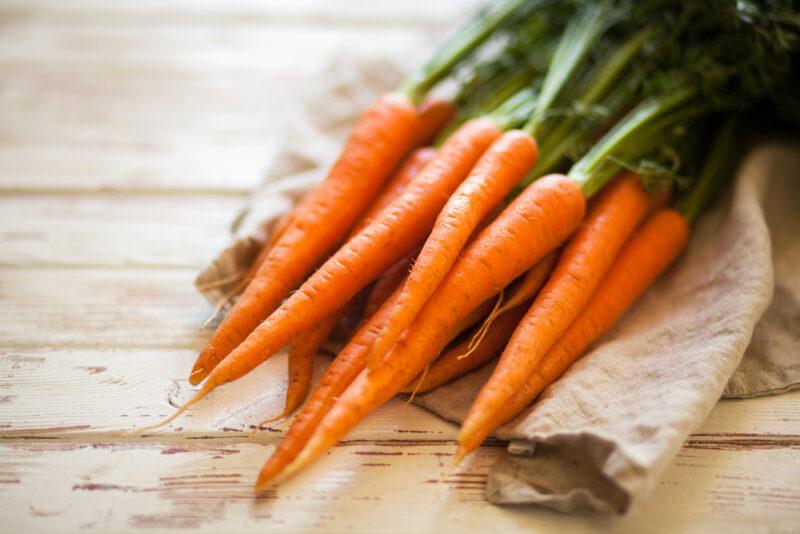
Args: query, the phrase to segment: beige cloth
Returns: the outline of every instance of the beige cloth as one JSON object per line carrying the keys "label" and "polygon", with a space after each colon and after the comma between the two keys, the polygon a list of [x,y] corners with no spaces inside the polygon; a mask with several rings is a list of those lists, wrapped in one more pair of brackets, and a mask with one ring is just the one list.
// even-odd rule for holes
{"label": "beige cloth", "polygon": [[[570,368],[528,411],[498,431],[496,436],[511,440],[508,455],[491,471],[487,496],[494,503],[535,503],[566,512],[625,512],[643,501],[691,431],[701,423],[720,396],[745,397],[783,392],[800,386],[800,189],[800,155],[795,147],[772,145],[755,150],[742,165],[733,188],[700,221],[685,255],[584,358]],[[232,228],[233,241],[197,278],[198,287],[214,303],[234,284],[213,284],[246,270],[270,226],[309,188],[322,179],[357,113],[378,93],[395,85],[404,67],[384,60],[359,60],[347,65],[336,65],[321,86],[329,90],[311,99],[287,133],[285,144],[263,184]],[[460,421],[490,369],[484,368],[415,400],[449,420]]]}

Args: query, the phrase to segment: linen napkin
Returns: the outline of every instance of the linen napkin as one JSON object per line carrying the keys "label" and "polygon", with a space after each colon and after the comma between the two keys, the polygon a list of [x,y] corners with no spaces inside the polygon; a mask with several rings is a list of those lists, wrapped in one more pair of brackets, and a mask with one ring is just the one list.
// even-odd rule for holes
{"label": "linen napkin", "polygon": [[[720,397],[739,398],[779,393],[800,387],[800,203],[800,148],[785,143],[758,147],[745,158],[730,189],[700,219],[687,250],[670,271],[662,277],[594,348],[545,391],[530,409],[496,432],[497,437],[510,440],[507,454],[491,471],[486,497],[493,503],[533,503],[566,512],[625,513],[644,500],[692,430],[699,425]],[[320,84],[326,91],[308,96],[287,128],[283,144],[263,182],[231,227],[232,241],[197,277],[196,286],[213,304],[219,302],[235,285],[236,276],[246,271],[274,223],[308,190],[324,178],[358,112],[380,93],[395,86],[407,69],[401,60],[362,58],[334,64]],[[414,400],[448,420],[460,421],[492,369],[488,366]]]}

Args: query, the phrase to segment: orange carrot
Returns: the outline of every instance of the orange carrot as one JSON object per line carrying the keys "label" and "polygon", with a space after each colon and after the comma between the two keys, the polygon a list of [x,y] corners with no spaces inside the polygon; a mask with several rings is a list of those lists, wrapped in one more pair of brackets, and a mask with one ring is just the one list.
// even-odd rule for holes
{"label": "orange carrot", "polygon": [[[401,194],[410,182],[431,159],[435,153],[435,149],[431,147],[424,147],[412,151],[406,158],[380,194],[350,232],[345,242],[362,230],[386,207]],[[256,274],[283,231],[288,226],[294,214],[290,212],[279,219],[274,225],[268,239],[261,247],[247,272],[242,276],[237,276],[227,281],[217,282],[221,285],[233,282],[237,282],[222,298],[212,314],[200,328],[204,328],[216,318],[233,297],[244,290]]]}
{"label": "orange carrot", "polygon": [[[322,345],[337,325],[345,313],[345,306],[336,311],[301,335],[289,346],[288,367],[289,384],[286,390],[286,404],[284,410],[278,415],[263,420],[258,426],[289,416],[303,402],[311,385],[314,358]],[[437,150],[429,147],[415,150],[411,152],[378,197],[350,232],[348,240],[365,228],[379,213],[401,195],[410,182],[433,157]],[[251,273],[256,271],[272,244],[268,241],[254,262]],[[280,232],[288,217],[284,216],[279,222],[271,241],[275,241],[274,234]],[[384,294],[378,306],[395,290],[393,288]],[[407,273],[400,271],[400,280]]]}
{"label": "orange carrot", "polygon": [[[483,152],[502,133],[492,120],[478,119],[469,122],[452,135],[401,196],[389,206],[366,228],[342,247],[273,313],[265,320],[209,374],[201,390],[168,421],[218,386],[239,378],[273,355],[302,333],[338,309],[397,260],[410,252],[431,229],[438,213],[451,193],[462,182]],[[216,361],[202,356],[195,367],[207,370]]]}
{"label": "orange carrot", "polygon": [[[346,239],[345,243],[354,237],[370,224],[381,212],[404,193],[408,186],[421,171],[433,158],[436,153],[435,149],[431,147],[417,149],[411,152],[382,192],[355,226]],[[354,325],[361,320],[361,315],[370,317],[397,286],[391,287],[391,280],[387,280],[383,280],[393,268],[391,266],[376,282],[376,290],[382,280],[384,284],[389,282],[389,286],[381,287],[382,295],[372,295],[372,291],[366,295],[367,299],[363,301],[364,309],[356,310],[356,299],[352,299],[346,308],[339,312],[339,316],[345,320],[336,325],[347,330],[346,323]],[[397,273],[397,285],[406,273],[400,268]],[[370,296],[373,300],[371,308],[367,311]],[[409,255],[416,258],[418,248]],[[352,330],[348,330],[346,337],[350,337]],[[356,319],[350,322],[351,317]],[[405,260],[401,259],[398,263]]]}
{"label": "orange carrot", "polygon": [[433,97],[424,101],[418,108],[418,121],[414,139],[414,146],[424,146],[430,144],[435,138],[441,129],[452,119],[455,114],[456,109],[454,104],[446,99]]}
{"label": "orange carrot", "polygon": [[387,299],[397,289],[408,274],[415,259],[419,252],[419,249],[415,249],[412,253],[396,262],[377,279],[367,298],[364,309],[364,316],[368,317],[372,316]]}
{"label": "orange carrot", "polygon": [[630,173],[624,173],[603,191],[591,208],[584,224],[566,246],[552,274],[512,336],[491,376],[479,393],[462,424],[458,439],[460,443],[468,442],[472,433],[481,433],[486,423],[521,386],[547,351],[565,331],[588,301],[600,281],[622,246],[652,205],[652,198],[642,186],[640,177]]}
{"label": "orange carrot", "polygon": [[527,272],[518,283],[514,284],[510,298],[498,302],[494,309],[485,319],[481,327],[477,329],[469,343],[470,347],[476,345],[486,333],[496,318],[535,297],[551,273],[558,255],[558,251],[552,251]]}
{"label": "orange carrot", "polygon": [[314,359],[322,345],[326,340],[340,319],[340,313],[334,313],[315,326],[308,334],[300,337],[291,344],[288,356],[288,373],[289,379],[286,396],[285,406],[282,417],[288,416],[297,409],[307,396],[311,383]]}
{"label": "orange carrot", "polygon": [[[436,151],[432,146],[414,150],[407,157],[381,193],[351,231],[345,241],[346,243],[369,225],[380,213],[403,193],[411,182],[435,155]],[[396,286],[382,289],[389,289],[382,295],[374,295],[374,299],[380,296],[380,300],[374,303],[376,307],[364,315],[370,316],[394,290]],[[349,316],[344,308],[335,313],[339,319]],[[406,273],[400,269],[398,282]],[[349,312],[353,312],[352,305],[356,303],[351,300]],[[379,280],[383,279],[392,268],[390,268]],[[358,315],[362,314],[359,309]],[[418,253],[418,249],[414,254]]]}
{"label": "orange carrot", "polygon": [[214,366],[242,342],[262,320],[268,316],[286,295],[345,235],[378,192],[393,168],[412,143],[417,116],[414,107],[406,97],[396,94],[387,94],[380,98],[364,112],[358,121],[339,159],[330,171],[325,181],[296,207],[289,221],[240,299],[217,329],[198,358],[189,379],[191,384],[197,384],[204,379]]}
{"label": "orange carrot", "polygon": [[576,229],[584,215],[585,201],[581,188],[571,179],[562,175],[551,175],[540,179],[527,188],[466,248],[435,292],[420,311],[415,320],[377,369],[371,372],[362,371],[323,419],[302,451],[283,473],[286,477],[311,461],[338,441],[369,413],[394,395],[419,373],[443,348],[454,325],[556,247]]}
{"label": "orange carrot", "polygon": [[496,307],[496,303],[493,298],[489,298],[458,321],[453,326],[449,331],[447,337],[447,341],[448,343],[457,336],[469,328],[475,325],[481,321]]}
{"label": "orange carrot", "polygon": [[[285,408],[281,414],[265,419],[259,426],[288,416],[304,401],[310,387],[314,358],[320,347],[331,334],[345,313],[345,306],[336,311],[301,335],[290,345],[288,356],[288,371],[289,381],[286,396]],[[401,194],[417,174],[432,158],[436,150],[429,147],[413,150],[402,164],[381,193],[351,231],[348,240],[366,227],[384,209]],[[263,261],[264,253],[272,245],[268,242],[254,264],[255,268]],[[377,303],[378,307],[391,293],[396,288],[390,288]],[[406,274],[401,268],[399,282]],[[276,230],[280,232],[280,225]]]}
{"label": "orange carrot", "polygon": [[265,242],[261,245],[255,257],[252,261],[249,268],[243,274],[240,272],[228,277],[198,287],[200,291],[214,287],[219,287],[234,283],[220,298],[212,313],[201,326],[200,330],[204,329],[216,319],[235,296],[241,293],[247,286],[253,278],[264,261],[279,236],[289,221],[288,213],[275,222],[270,229],[268,224],[265,229],[269,235]]}
{"label": "orange carrot", "polygon": [[[300,451],[318,423],[333,404],[335,400],[361,371],[365,367],[369,348],[396,302],[400,292],[396,290],[379,308],[358,330],[351,340],[339,353],[326,371],[317,388],[262,471],[256,486],[262,488],[287,465],[291,462]],[[462,331],[478,321],[488,312],[492,305],[491,300],[487,300],[453,327],[447,334],[448,341],[453,339]]]}
{"label": "orange carrot", "polygon": [[499,313],[504,313],[528,301],[536,295],[545,283],[552,272],[558,256],[558,251],[555,250],[551,252],[525,273],[509,299],[505,301],[499,309]]}
{"label": "orange carrot", "polygon": [[689,234],[688,221],[676,210],[665,208],[656,212],[641,226],[624,246],[587,304],[561,338],[550,348],[523,385],[487,422],[480,432],[471,435],[469,440],[460,443],[456,457],[456,463],[479,445],[491,432],[523,411],[549,385],[559,378],[569,366],[582,356],[588,347],[609,329],[667,267],[673,263],[687,242]]}
{"label": "orange carrot", "polygon": [[257,492],[296,457],[318,424],[339,396],[365,366],[369,348],[392,306],[396,303],[396,292],[360,328],[327,368],[318,386],[289,429],[261,471],[256,486]]}
{"label": "orange carrot", "polygon": [[345,240],[347,242],[363,230],[372,222],[394,201],[399,198],[417,176],[433,158],[436,153],[436,149],[432,147],[416,148],[410,153],[399,167],[391,179],[387,182],[386,186],[380,194],[350,232]]}
{"label": "orange carrot", "polygon": [[518,130],[511,130],[495,141],[478,162],[467,178],[450,198],[438,217],[432,231],[415,262],[407,280],[404,284],[400,299],[384,329],[372,347],[368,366],[372,371],[379,365],[383,357],[397,340],[401,334],[413,321],[419,311],[450,269],[475,228],[525,175],[535,163],[537,154],[536,143],[530,135]]}
{"label": "orange carrot", "polygon": [[401,391],[405,393],[424,393],[482,366],[500,353],[527,309],[525,306],[517,306],[499,316],[486,331],[486,333],[475,346],[471,347],[472,340],[468,338],[447,351],[432,364],[428,370],[414,380]]}
{"label": "orange carrot", "polygon": [[[552,251],[529,270],[516,285],[510,298],[504,301],[499,299],[493,309],[471,336],[445,353],[421,376],[402,391],[408,393],[423,393],[466,373],[475,369],[498,354],[503,348],[530,304],[550,274],[557,257],[557,251]],[[491,304],[488,300],[457,327],[458,334],[476,321],[476,312],[483,318]],[[503,324],[494,325],[499,317]]]}

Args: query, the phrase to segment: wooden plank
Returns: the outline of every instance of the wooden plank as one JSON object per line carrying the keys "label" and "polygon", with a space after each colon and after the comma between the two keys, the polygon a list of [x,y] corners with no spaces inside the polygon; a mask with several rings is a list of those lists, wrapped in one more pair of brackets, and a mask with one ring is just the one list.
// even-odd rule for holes
{"label": "wooden plank", "polygon": [[193,272],[188,270],[86,269],[67,270],[56,268],[1,268],[0,274],[0,339],[4,348],[21,347],[115,347],[133,349],[137,347],[188,347],[199,349],[208,335],[197,330],[212,310],[192,286]]}
{"label": "wooden plank", "polygon": [[[0,437],[7,439],[29,439],[108,440],[107,432],[129,430],[158,422],[193,394],[194,389],[185,380],[197,351],[184,349],[148,349],[112,348],[101,350],[79,349],[1,350],[0,364]],[[151,433],[157,438],[170,440],[191,438],[252,440],[273,442],[282,435],[287,423],[277,423],[255,436],[248,435],[256,423],[282,410],[286,385],[286,360],[284,354],[279,354],[242,379],[219,390],[187,414],[164,429]],[[415,441],[424,440],[453,442],[455,426],[419,408],[397,399],[368,417],[348,439],[352,440]],[[320,375],[325,359],[319,358],[316,375]]]}
{"label": "wooden plank", "polygon": [[[403,49],[416,38],[414,29],[384,33],[374,29],[357,32],[308,28],[260,28],[249,31],[250,38],[228,38],[225,29],[187,30],[122,28],[24,28],[16,32],[13,27],[0,32],[0,69],[5,73],[0,99],[0,190],[93,190],[97,189],[134,190],[161,188],[244,192],[256,187],[268,166],[297,98],[340,47],[350,48],[369,44],[370,48]],[[287,51],[282,54],[264,54],[273,48]]]}
{"label": "wooden plank", "polygon": [[683,449],[644,508],[626,518],[566,516],[531,507],[495,507],[486,503],[483,496],[488,470],[503,450],[484,446],[459,472],[441,477],[451,451],[439,445],[396,446],[367,443],[338,447],[303,474],[256,499],[250,491],[254,475],[273,445],[220,443],[153,444],[131,443],[15,443],[0,445],[0,489],[5,505],[0,513],[0,523],[10,531],[40,532],[88,530],[114,531],[139,529],[256,532],[375,532],[377,526],[385,533],[462,531],[477,532],[609,532],[716,532],[749,533],[754,531],[793,532],[800,509],[800,471],[796,470],[797,451],[789,449],[716,450]]}
{"label": "wooden plank", "polygon": [[776,396],[772,396],[741,400],[722,400],[717,403],[700,429],[696,431],[700,440],[704,434],[719,435],[729,434],[735,439],[739,433],[743,436],[761,434],[780,434],[787,433],[796,434],[800,433],[800,391]]}
{"label": "wooden plank", "polygon": [[84,0],[65,2],[57,0],[5,0],[0,6],[0,15],[35,17],[37,21],[67,21],[77,24],[85,23],[88,19],[119,20],[155,23],[161,22],[193,24],[206,19],[229,22],[233,21],[241,23],[264,20],[287,22],[292,21],[310,22],[334,25],[437,25],[449,22],[475,5],[477,0],[439,0],[432,2],[425,0],[410,0],[400,3],[395,0],[295,0],[288,2],[281,0],[234,0],[223,2],[216,0],[177,0],[166,1],[152,0],[107,2],[102,0]]}
{"label": "wooden plank", "polygon": [[[327,64],[345,50],[367,49],[370,56],[411,49],[425,30],[413,25],[349,27],[277,20],[269,14],[284,9],[274,3],[263,17],[251,16],[258,4],[220,9],[217,3],[201,20],[191,20],[197,6],[176,3],[177,16],[164,18],[155,4],[143,19],[135,17],[149,8],[133,3],[102,9],[105,4],[76,4],[63,11],[56,5],[27,4],[0,8],[0,69],[5,74],[0,96],[0,190],[13,191],[81,189],[147,190],[158,188],[246,192],[256,186],[270,162],[290,110]],[[66,20],[52,20],[45,15],[56,12],[76,12],[84,13]],[[220,17],[218,11],[234,13],[232,17]]]}
{"label": "wooden plank", "polygon": [[229,237],[228,227],[236,214],[244,205],[244,199],[236,196],[182,196],[178,198],[170,196],[61,195],[0,194],[0,266],[70,266],[123,267],[138,266],[171,268],[180,267],[195,269],[207,262],[211,256],[227,244]]}
{"label": "wooden plank", "polygon": [[[392,28],[372,27],[344,28],[306,24],[275,24],[265,20],[258,25],[249,20],[245,24],[225,23],[211,18],[204,24],[140,24],[123,22],[116,25],[92,18],[85,24],[42,24],[35,20],[6,25],[0,33],[0,61],[12,64],[24,63],[33,68],[58,64],[63,67],[93,66],[101,74],[104,67],[149,68],[152,73],[178,77],[205,69],[208,77],[228,72],[245,75],[249,72],[262,79],[268,75],[294,79],[314,74],[327,62],[346,50],[353,52],[368,44],[370,55],[394,54],[411,44],[418,44],[423,31],[407,26]],[[281,54],[269,54],[264,51],[279,50]]]}
{"label": "wooden plank", "polygon": [[[155,423],[192,395],[195,389],[187,384],[186,377],[197,352],[189,349],[134,349],[126,348],[90,349],[37,349],[4,349],[0,357],[0,410],[0,435],[7,438],[17,437],[98,440],[108,431],[127,430]],[[260,420],[281,411],[285,390],[286,370],[285,355],[279,354],[239,381],[221,388],[205,401],[192,408],[188,415],[155,433],[159,438],[178,439],[174,434],[248,440],[252,437],[234,433],[250,430]],[[800,444],[797,422],[800,418],[800,391],[780,396],[719,403],[702,426],[694,432],[689,441],[690,446],[698,448],[723,444],[746,446],[763,442],[778,445]],[[421,409],[396,399],[367,418],[347,439],[358,440],[454,441],[456,427]],[[281,422],[254,439],[271,441],[280,436],[286,425]],[[325,360],[321,358],[317,365],[319,377]]]}
{"label": "wooden plank", "polygon": [[[271,446],[188,444],[179,446],[114,444],[65,446],[16,444],[2,447],[2,476],[10,482],[0,486],[5,501],[2,523],[10,529],[30,531],[94,529],[105,531],[149,529],[167,530],[184,529],[215,531],[222,527],[235,532],[314,532],[373,531],[380,522],[382,532],[436,532],[455,525],[490,526],[489,514],[496,518],[509,515],[501,509],[487,506],[482,498],[486,465],[498,452],[490,450],[465,475],[449,477],[445,483],[434,483],[444,464],[442,449],[436,446],[419,446],[412,449],[366,445],[338,448],[329,459],[301,478],[257,499],[250,493],[255,467],[264,459]],[[587,519],[531,514],[505,524],[511,532],[519,532],[538,523],[542,525],[588,524]],[[50,467],[65,464],[57,470]]]}

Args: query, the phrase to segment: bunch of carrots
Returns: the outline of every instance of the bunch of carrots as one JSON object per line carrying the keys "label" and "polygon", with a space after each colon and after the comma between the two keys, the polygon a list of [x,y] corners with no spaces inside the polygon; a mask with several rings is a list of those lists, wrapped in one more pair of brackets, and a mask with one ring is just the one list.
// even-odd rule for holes
{"label": "bunch of carrots", "polygon": [[[505,0],[490,2],[440,46],[427,62],[394,92],[382,95],[362,113],[326,179],[283,218],[240,283],[244,291],[216,329],[191,370],[189,382],[202,388],[163,425],[219,387],[239,378],[287,347],[289,382],[283,418],[301,410],[258,476],[257,491],[297,471],[343,438],[365,416],[398,393],[426,392],[484,365],[495,366],[461,425],[454,463],[458,463],[496,429],[520,414],[598,340],[679,256],[689,238],[691,225],[734,169],[743,135],[744,112],[787,102],[800,31],[800,17],[790,2],[715,0],[707,2],[598,0]],[[362,317],[309,397],[314,356],[346,314]]]}

